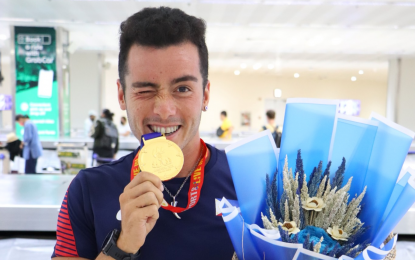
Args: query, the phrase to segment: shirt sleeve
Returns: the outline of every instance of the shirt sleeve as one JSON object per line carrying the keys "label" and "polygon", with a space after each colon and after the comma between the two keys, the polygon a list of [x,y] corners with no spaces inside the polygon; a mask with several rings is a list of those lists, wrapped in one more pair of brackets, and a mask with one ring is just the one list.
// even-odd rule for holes
{"label": "shirt sleeve", "polygon": [[57,226],[57,240],[52,257],[80,257],[90,259],[95,259],[98,255],[93,220],[93,215],[88,194],[87,183],[84,177],[84,173],[82,170],[74,179],[70,185],[64,197],[58,217]]}
{"label": "shirt sleeve", "polygon": [[31,124],[28,124],[24,126],[24,131],[23,140],[25,144],[29,145],[32,139],[33,133],[33,128]]}

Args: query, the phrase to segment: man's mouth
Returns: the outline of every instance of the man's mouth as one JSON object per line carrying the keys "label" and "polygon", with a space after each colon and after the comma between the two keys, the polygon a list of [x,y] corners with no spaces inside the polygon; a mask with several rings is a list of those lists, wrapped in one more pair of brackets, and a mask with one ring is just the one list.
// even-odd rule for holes
{"label": "man's mouth", "polygon": [[148,125],[150,129],[154,132],[159,132],[157,133],[165,134],[167,136],[174,134],[175,132],[179,130],[181,126],[180,125],[165,127],[152,125]]}

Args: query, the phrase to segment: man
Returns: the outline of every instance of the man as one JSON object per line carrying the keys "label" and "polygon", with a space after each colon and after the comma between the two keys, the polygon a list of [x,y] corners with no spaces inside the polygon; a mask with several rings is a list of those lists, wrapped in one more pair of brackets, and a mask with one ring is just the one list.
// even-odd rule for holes
{"label": "man", "polygon": [[[208,80],[208,53],[205,42],[205,26],[204,22],[177,9],[162,8],[147,8],[133,15],[121,24],[119,64],[118,98],[121,109],[126,110],[133,134],[138,138],[156,132],[164,132],[168,140],[172,141],[180,147],[184,155],[184,166],[176,177],[168,181],[162,181],[154,174],[147,172],[140,172],[131,181],[133,161],[138,152],[136,151],[113,163],[81,171],[71,183],[59,214],[57,233],[57,243],[52,257],[59,259],[120,259],[161,260],[167,259],[194,260],[231,259],[234,250],[222,219],[215,216],[215,198],[226,197],[232,199],[237,199],[225,154],[209,145],[205,146],[201,141],[198,130],[202,111],[207,111],[210,93],[210,84]],[[190,203],[188,195],[191,185],[190,180],[196,167],[204,172],[203,179],[203,187],[195,192],[201,196],[193,207],[177,215],[161,206],[163,198],[170,204],[173,200],[168,193],[175,196],[174,201],[178,202],[177,207],[186,208]],[[108,234],[112,235],[104,242]]]}
{"label": "man", "polygon": [[220,119],[222,122],[221,127],[220,125],[221,132],[218,128],[218,136],[223,139],[230,139],[232,138],[233,126],[230,120],[228,119],[226,111],[222,111],[220,115]]}
{"label": "man", "polygon": [[280,130],[277,125],[276,127],[275,120],[276,115],[275,111],[271,110],[268,110],[266,113],[267,121],[267,125],[263,126],[262,129],[263,130],[270,130],[276,144],[277,148],[280,148],[281,139],[281,135],[282,135]]}
{"label": "man", "polygon": [[120,136],[125,137],[126,137],[130,136],[131,132],[131,130],[128,123],[127,122],[127,118],[124,116],[121,117],[120,126],[118,128]]}
{"label": "man", "polygon": [[20,126],[24,127],[23,141],[21,145],[23,149],[23,157],[25,160],[25,174],[32,174],[36,173],[37,160],[42,154],[42,147],[40,142],[37,128],[34,123],[30,120],[28,116],[19,114],[14,118]]}
{"label": "man", "polygon": [[97,115],[95,111],[90,109],[88,118],[85,119],[84,126],[84,132],[86,137],[91,137],[94,131],[94,125],[96,118]]}

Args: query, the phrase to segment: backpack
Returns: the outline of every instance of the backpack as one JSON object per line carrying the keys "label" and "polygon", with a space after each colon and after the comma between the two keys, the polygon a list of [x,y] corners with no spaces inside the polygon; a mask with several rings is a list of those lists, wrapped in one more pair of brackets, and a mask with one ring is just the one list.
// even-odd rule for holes
{"label": "backpack", "polygon": [[[278,132],[277,131],[278,127],[275,127],[273,132],[271,132],[272,135],[275,143],[278,149],[279,147],[280,149],[281,138],[282,134]],[[267,130],[266,126],[262,126],[263,130]]]}
{"label": "backpack", "polygon": [[99,121],[104,128],[103,134],[99,137],[99,147],[102,148],[111,149],[115,149],[117,143],[118,137],[118,132],[117,128],[113,122],[107,119],[99,119]]}
{"label": "backpack", "polygon": [[216,135],[219,137],[223,135],[224,131],[220,126],[216,131]]}

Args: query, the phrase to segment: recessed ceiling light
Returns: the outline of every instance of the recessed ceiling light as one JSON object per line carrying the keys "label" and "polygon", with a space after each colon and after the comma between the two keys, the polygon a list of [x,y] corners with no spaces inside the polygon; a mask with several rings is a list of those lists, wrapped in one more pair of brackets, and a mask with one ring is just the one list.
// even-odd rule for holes
{"label": "recessed ceiling light", "polygon": [[236,75],[240,75],[240,71],[239,70],[235,70],[234,73]]}
{"label": "recessed ceiling light", "polygon": [[352,76],[351,79],[351,81],[356,81],[358,79],[354,76]]}
{"label": "recessed ceiling light", "polygon": [[243,69],[244,69],[248,66],[244,63],[243,63],[239,66]]}
{"label": "recessed ceiling light", "polygon": [[10,37],[9,36],[4,34],[0,34],[0,40],[6,40]]}
{"label": "recessed ceiling light", "polygon": [[257,70],[261,68],[262,66],[262,64],[258,63],[254,65],[253,68],[255,70]]}
{"label": "recessed ceiling light", "polygon": [[269,64],[268,67],[269,69],[273,69],[274,68],[274,64]]}
{"label": "recessed ceiling light", "polygon": [[281,89],[274,89],[274,97],[277,97],[278,98],[282,96],[282,92]]}
{"label": "recessed ceiling light", "polygon": [[364,72],[363,70],[359,70],[359,74],[361,75],[365,73]]}
{"label": "recessed ceiling light", "polygon": [[334,45],[338,45],[342,43],[342,39],[340,38],[333,38],[331,41],[332,44]]}
{"label": "recessed ceiling light", "polygon": [[299,73],[294,73],[294,77],[297,78],[299,78],[300,74],[299,76]]}

